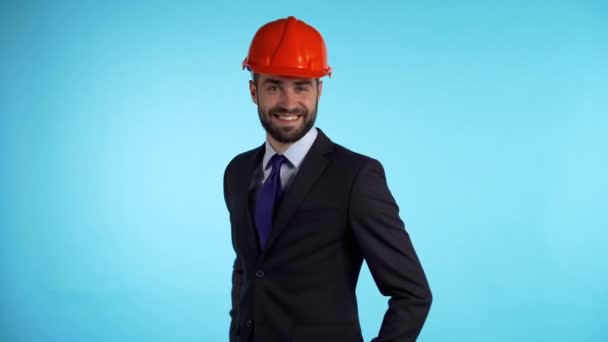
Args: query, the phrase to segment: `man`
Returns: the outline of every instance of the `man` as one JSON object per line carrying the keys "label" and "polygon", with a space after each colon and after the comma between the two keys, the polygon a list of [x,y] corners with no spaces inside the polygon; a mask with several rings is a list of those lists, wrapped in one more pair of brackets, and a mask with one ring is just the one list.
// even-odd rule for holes
{"label": "man", "polygon": [[362,341],[355,290],[361,266],[365,259],[381,293],[391,298],[376,342],[416,341],[431,305],[431,294],[426,278],[398,212],[398,208],[388,188],[382,166],[378,161],[351,151],[334,143],[314,124],[323,84],[320,78],[331,73],[322,36],[312,27],[293,17],[267,23],[259,29],[253,39],[248,56],[242,64],[254,73],[249,85],[251,98],[258,108],[259,118],[266,132],[266,141],[264,145],[236,156],[226,168],[224,179],[224,196],[230,215],[233,245],[236,253],[232,279],[232,300],[230,341],[251,342],[354,342]]}

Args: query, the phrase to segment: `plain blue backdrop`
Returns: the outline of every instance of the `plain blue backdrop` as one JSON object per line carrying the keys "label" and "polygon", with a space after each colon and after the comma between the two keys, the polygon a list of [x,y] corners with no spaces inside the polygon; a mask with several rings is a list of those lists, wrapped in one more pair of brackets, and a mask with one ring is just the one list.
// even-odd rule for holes
{"label": "plain blue backdrop", "polygon": [[[223,170],[233,155],[260,145],[265,137],[247,90],[248,73],[240,67],[256,29],[268,21],[294,14],[320,30],[326,39],[334,77],[325,79],[317,124],[336,142],[380,160],[431,285],[435,301],[419,341],[608,341],[608,7],[606,1],[518,1],[285,2],[273,1],[142,1],[2,1],[0,12],[0,341],[227,341],[231,265],[234,257],[222,191]],[[387,305],[365,268],[359,283],[360,316],[366,342],[376,335]]]}

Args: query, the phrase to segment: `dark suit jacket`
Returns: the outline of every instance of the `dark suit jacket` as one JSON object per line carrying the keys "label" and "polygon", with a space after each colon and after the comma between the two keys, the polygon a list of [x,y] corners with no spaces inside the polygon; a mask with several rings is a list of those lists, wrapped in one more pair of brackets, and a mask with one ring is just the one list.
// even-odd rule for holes
{"label": "dark suit jacket", "polygon": [[355,289],[364,258],[382,295],[391,297],[376,342],[403,341],[415,341],[421,330],[431,305],[431,293],[424,273],[403,223],[398,214],[398,207],[388,188],[382,166],[378,161],[351,151],[332,142],[320,129],[319,134],[302,163],[298,172],[283,198],[275,218],[269,239],[263,251],[259,250],[256,230],[252,216],[253,208],[249,200],[260,170],[264,149],[264,145],[235,157],[226,168],[224,179],[224,194],[230,217],[233,244],[236,254],[232,279],[232,300],[230,341],[281,342],[362,342]]}

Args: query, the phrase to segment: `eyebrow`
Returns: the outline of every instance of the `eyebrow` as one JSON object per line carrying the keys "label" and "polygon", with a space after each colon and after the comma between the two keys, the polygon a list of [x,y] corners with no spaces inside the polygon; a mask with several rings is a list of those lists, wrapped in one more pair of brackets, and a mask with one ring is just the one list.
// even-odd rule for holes
{"label": "eyebrow", "polygon": [[[263,83],[266,84],[282,85],[284,82],[280,80],[274,79],[270,79],[271,78],[263,80]],[[312,85],[312,81],[309,79],[305,80],[302,80],[293,82],[298,86],[305,85]]]}
{"label": "eyebrow", "polygon": [[309,79],[306,80],[298,81],[295,82],[296,85],[312,85],[312,81]]}
{"label": "eyebrow", "polygon": [[279,80],[273,79],[267,79],[263,81],[264,84],[268,83],[278,85],[282,84],[283,82]]}

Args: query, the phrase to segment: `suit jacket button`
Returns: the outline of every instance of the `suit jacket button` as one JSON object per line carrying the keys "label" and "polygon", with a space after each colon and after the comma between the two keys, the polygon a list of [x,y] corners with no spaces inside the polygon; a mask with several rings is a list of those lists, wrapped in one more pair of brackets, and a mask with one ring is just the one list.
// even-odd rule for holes
{"label": "suit jacket button", "polygon": [[257,270],[256,273],[256,277],[261,278],[263,278],[265,274],[263,270]]}
{"label": "suit jacket button", "polygon": [[247,320],[246,325],[249,329],[250,328],[252,327],[253,323],[251,320]]}

